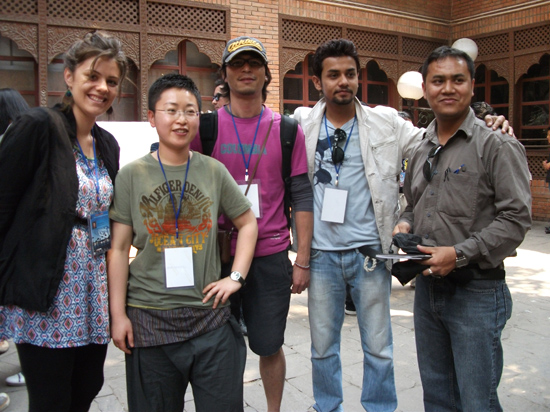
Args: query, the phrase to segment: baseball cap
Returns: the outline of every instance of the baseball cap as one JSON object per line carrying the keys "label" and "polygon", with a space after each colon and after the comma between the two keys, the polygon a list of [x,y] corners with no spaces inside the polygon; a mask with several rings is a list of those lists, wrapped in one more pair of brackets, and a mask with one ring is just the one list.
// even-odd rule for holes
{"label": "baseball cap", "polygon": [[222,58],[223,64],[225,64],[233,59],[237,55],[243,52],[254,52],[260,55],[265,63],[267,64],[268,62],[267,56],[265,48],[261,42],[255,38],[250,37],[246,36],[242,36],[237,38],[229,40],[223,53]]}

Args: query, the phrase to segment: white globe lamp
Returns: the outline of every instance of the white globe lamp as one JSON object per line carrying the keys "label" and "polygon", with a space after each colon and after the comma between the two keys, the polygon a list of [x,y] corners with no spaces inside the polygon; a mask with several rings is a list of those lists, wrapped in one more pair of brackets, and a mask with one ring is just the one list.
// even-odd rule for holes
{"label": "white globe lamp", "polygon": [[466,38],[462,38],[457,40],[453,43],[451,47],[458,49],[464,52],[469,55],[471,59],[475,61],[478,55],[478,48],[476,43],[472,39]]}
{"label": "white globe lamp", "polygon": [[416,71],[410,71],[403,74],[399,79],[397,84],[397,88],[399,95],[403,98],[408,99],[417,100],[423,97],[422,82],[423,82],[421,73]]}

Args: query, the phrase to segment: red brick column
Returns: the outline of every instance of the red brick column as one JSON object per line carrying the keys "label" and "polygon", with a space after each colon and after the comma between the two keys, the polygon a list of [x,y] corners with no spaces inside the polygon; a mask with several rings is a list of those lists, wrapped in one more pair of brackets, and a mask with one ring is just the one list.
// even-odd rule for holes
{"label": "red brick column", "polygon": [[280,85],[279,78],[279,51],[278,0],[257,0],[253,1],[241,0],[231,0],[230,30],[231,38],[247,35],[256,38],[262,42],[266,48],[269,61],[269,67],[273,78],[268,88],[268,94],[266,104],[273,110],[279,112],[280,108],[279,89]]}
{"label": "red brick column", "polygon": [[533,180],[531,183],[532,207],[532,216],[534,220],[541,221],[550,222],[550,192],[544,180]]}

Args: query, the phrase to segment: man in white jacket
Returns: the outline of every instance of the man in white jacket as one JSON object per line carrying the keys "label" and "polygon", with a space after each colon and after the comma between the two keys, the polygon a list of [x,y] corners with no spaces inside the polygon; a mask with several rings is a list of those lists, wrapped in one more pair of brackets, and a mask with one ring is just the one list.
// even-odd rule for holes
{"label": "man in white jacket", "polygon": [[298,108],[293,116],[300,122],[305,134],[309,176],[314,188],[314,229],[310,260],[311,274],[308,296],[309,314],[312,345],[312,369],[315,409],[320,412],[343,411],[342,369],[340,355],[341,328],[343,323],[346,285],[350,286],[352,297],[356,307],[364,359],[361,405],[368,411],[393,411],[398,406],[394,379],[392,333],[390,319],[390,296],[391,286],[390,263],[376,259],[376,253],[387,253],[391,243],[392,231],[398,217],[399,176],[402,159],[410,156],[415,145],[422,138],[423,130],[402,119],[394,109],[381,106],[374,108],[363,106],[356,97],[360,64],[356,49],[351,41],[341,39],[328,41],[317,49],[313,62],[314,85],[325,96],[312,108]]}

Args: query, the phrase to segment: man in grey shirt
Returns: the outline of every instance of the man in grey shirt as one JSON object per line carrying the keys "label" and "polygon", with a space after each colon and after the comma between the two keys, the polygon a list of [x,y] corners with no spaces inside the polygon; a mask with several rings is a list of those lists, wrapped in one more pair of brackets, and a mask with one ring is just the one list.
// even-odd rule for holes
{"label": "man in grey shirt", "polygon": [[529,175],[525,151],[521,143],[508,135],[492,131],[476,118],[469,106],[474,88],[474,64],[470,57],[461,51],[444,46],[433,51],[422,67],[424,95],[435,115],[435,119],[426,130],[425,137],[409,161],[404,188],[408,205],[393,232],[411,232],[421,237],[423,245],[417,249],[433,257],[421,262],[424,266],[416,284],[414,315],[418,361],[423,386],[425,410],[501,411],[497,391],[503,367],[501,333],[511,314],[512,300],[505,279],[503,260],[521,243],[531,224]]}

